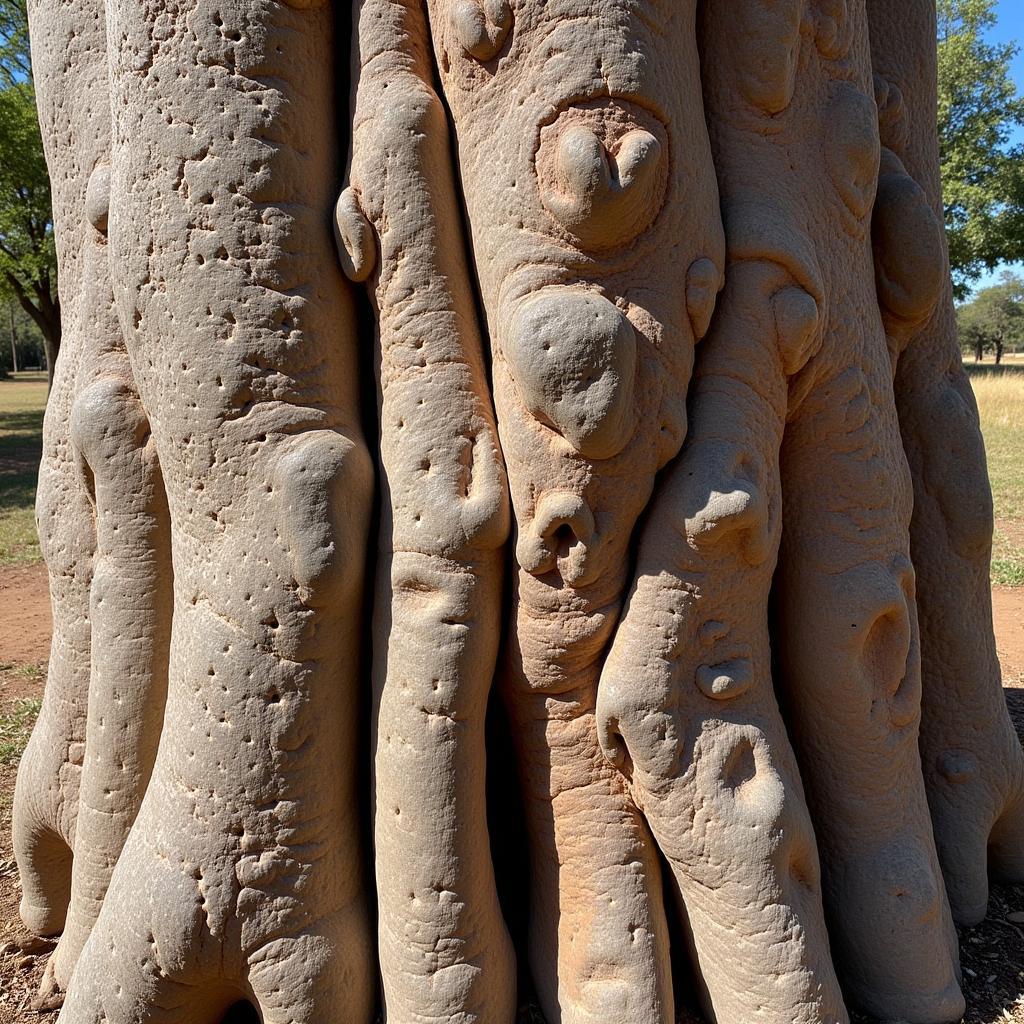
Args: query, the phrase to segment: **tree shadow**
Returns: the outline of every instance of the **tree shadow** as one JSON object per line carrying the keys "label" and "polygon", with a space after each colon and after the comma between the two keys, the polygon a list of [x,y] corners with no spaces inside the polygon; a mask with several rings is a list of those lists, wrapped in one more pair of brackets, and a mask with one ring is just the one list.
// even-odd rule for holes
{"label": "tree shadow", "polygon": [[35,499],[39,464],[42,452],[42,435],[43,413],[41,409],[17,409],[0,411],[0,513],[32,506]]}
{"label": "tree shadow", "polygon": [[965,361],[963,366],[969,378],[1012,377],[1024,385],[1024,362],[1004,362],[998,365],[991,363],[977,363]]}

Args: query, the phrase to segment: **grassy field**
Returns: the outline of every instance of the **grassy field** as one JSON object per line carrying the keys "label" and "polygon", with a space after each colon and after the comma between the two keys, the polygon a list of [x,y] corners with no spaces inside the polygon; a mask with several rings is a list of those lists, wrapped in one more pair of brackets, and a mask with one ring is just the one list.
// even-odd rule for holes
{"label": "grassy field", "polygon": [[996,519],[992,568],[993,583],[1014,586],[1024,586],[1024,366],[1018,360],[1005,368],[968,366],[979,408],[986,446],[990,479],[992,484]]}
{"label": "grassy field", "polygon": [[37,561],[41,557],[34,522],[34,502],[38,463],[40,459],[42,424],[47,388],[45,373],[18,373],[13,379],[0,381],[0,565]]}

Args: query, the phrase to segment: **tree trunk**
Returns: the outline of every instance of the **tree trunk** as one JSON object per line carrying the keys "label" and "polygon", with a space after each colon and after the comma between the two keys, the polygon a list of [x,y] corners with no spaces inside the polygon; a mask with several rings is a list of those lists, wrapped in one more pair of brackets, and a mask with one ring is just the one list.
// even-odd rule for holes
{"label": "tree trunk", "polygon": [[43,331],[44,351],[46,364],[48,388],[52,388],[56,364],[59,352],[60,344],[59,334],[55,339],[50,331]]}
{"label": "tree trunk", "polygon": [[10,319],[10,360],[13,373],[17,374],[17,333],[14,329],[14,308],[9,302],[7,305],[7,314]]}
{"label": "tree trunk", "polygon": [[[68,318],[65,358],[50,289],[18,299],[42,329],[52,379],[38,510],[54,600],[55,640],[43,710],[19,773],[14,830],[26,926],[61,938],[46,982],[66,1024],[218,1024],[241,1001],[266,1022],[374,1021],[393,1023],[514,1024],[516,1014],[568,1024],[670,1024],[697,1001],[718,1024],[847,1024],[847,1003],[880,1019],[945,1024],[963,1013],[955,922],[983,914],[990,872],[1024,881],[1024,761],[1001,697],[987,594],[992,522],[982,439],[956,336],[938,183],[934,0],[361,0],[357,2],[220,0],[31,0],[33,48]],[[491,849],[487,796],[519,794],[491,816],[523,836],[513,858]],[[377,331],[365,331],[331,248],[331,208],[342,270],[371,297]],[[334,37],[340,5],[354,11],[352,43]],[[353,95],[351,131],[333,105]]]}

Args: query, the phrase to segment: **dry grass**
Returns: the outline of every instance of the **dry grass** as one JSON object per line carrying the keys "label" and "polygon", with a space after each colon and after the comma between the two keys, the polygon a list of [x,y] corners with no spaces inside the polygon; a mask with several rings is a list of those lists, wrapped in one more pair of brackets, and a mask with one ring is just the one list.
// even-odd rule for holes
{"label": "dry grass", "polygon": [[972,383],[978,404],[987,452],[989,473],[992,485],[996,519],[992,571],[993,582],[1005,585],[1024,586],[1024,367],[1013,366],[1002,370],[971,371]]}

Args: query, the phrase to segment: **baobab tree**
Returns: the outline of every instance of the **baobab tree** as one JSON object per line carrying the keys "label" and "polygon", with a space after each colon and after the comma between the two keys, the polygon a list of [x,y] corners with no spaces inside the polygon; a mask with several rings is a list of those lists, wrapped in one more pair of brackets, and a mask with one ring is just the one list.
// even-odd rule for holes
{"label": "baobab tree", "polygon": [[[44,709],[19,773],[14,832],[28,927],[60,938],[45,987],[65,1023],[220,1020],[242,1007],[263,1021],[373,1020],[381,1000],[389,1020],[511,1022],[529,997],[550,1021],[668,1023],[695,997],[718,1022],[838,1022],[853,1006],[884,1019],[943,1024],[962,1015],[954,923],[984,916],[989,875],[1020,878],[1024,760],[1002,701],[987,582],[992,516],[976,407],[959,362],[938,185],[934,5],[928,0],[655,0],[361,0],[351,28],[319,0],[187,0],[169,5],[32,0],[36,80],[54,180],[69,353],[48,419],[39,509],[57,623]],[[529,872],[507,872],[489,838],[487,808],[525,833]],[[376,319],[359,319],[359,285]]]}

